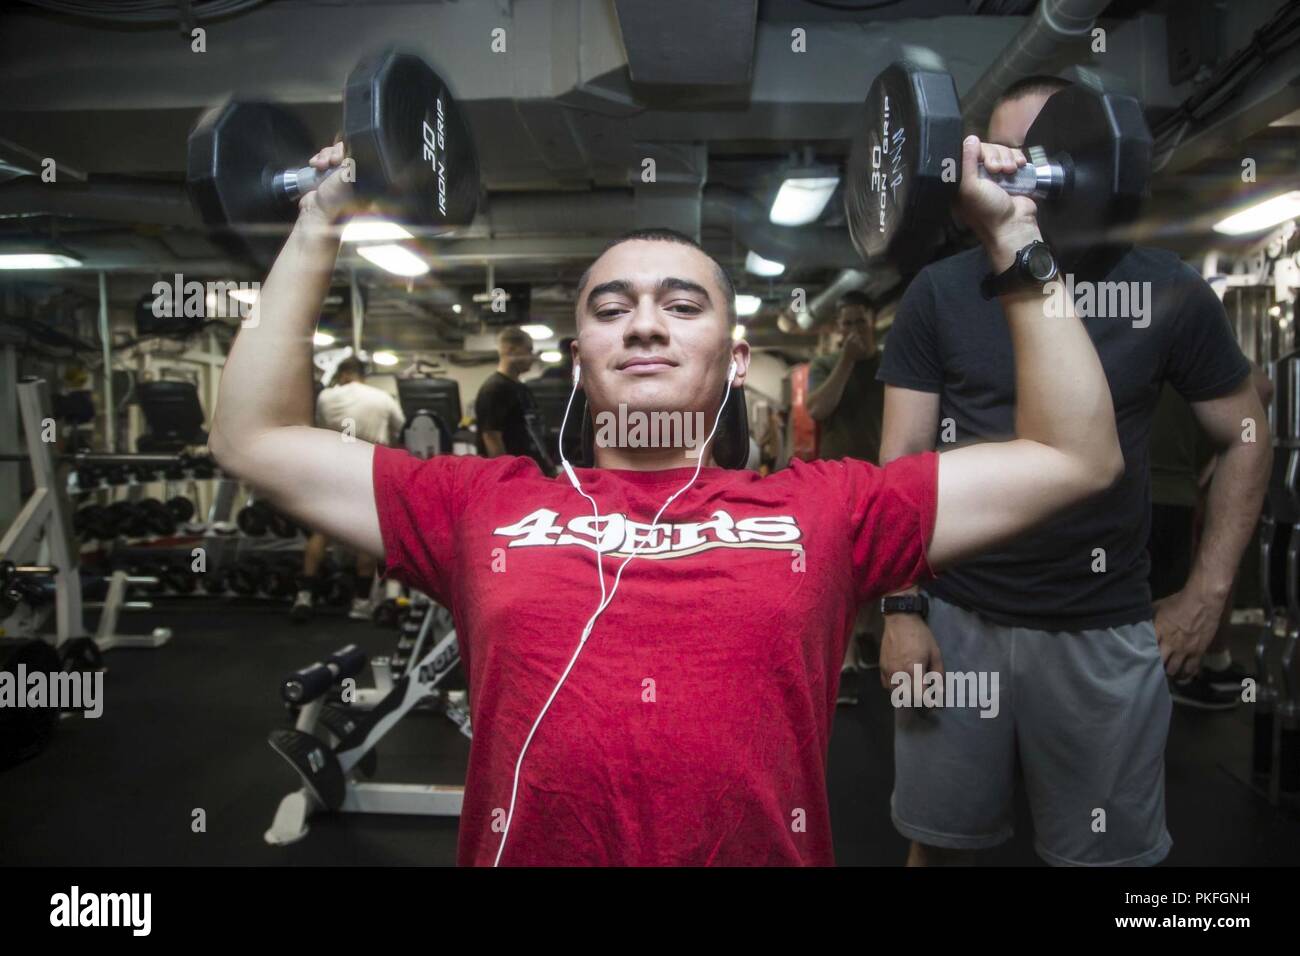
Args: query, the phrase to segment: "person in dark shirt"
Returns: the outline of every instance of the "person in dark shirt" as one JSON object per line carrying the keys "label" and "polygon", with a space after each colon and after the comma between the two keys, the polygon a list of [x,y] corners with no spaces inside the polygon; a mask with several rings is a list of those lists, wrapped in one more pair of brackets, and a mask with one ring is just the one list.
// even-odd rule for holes
{"label": "person in dark shirt", "polygon": [[520,378],[535,362],[532,340],[524,331],[516,327],[508,327],[498,334],[499,361],[497,369],[481,386],[475,401],[481,455],[491,458],[507,455],[532,457],[547,474],[554,474],[554,469],[545,450],[541,420],[535,399]]}
{"label": "person in dark shirt", "polygon": [[[1034,820],[1036,852],[1049,863],[1065,865],[1151,865],[1165,858],[1172,843],[1165,824],[1163,759],[1171,708],[1167,677],[1190,676],[1215,635],[1236,569],[1257,520],[1272,458],[1265,415],[1218,298],[1198,273],[1164,250],[1130,248],[1098,283],[1092,275],[1070,277],[1077,307],[1108,377],[1126,468],[1115,486],[991,552],[944,573],[924,588],[929,602],[914,613],[887,614],[881,654],[881,680],[921,670],[1000,677],[1000,706],[994,715],[958,706],[897,713],[895,738],[896,776],[891,815],[898,831],[912,840],[909,864],[968,862],[972,851],[997,845],[1010,837],[1016,769],[1020,765]],[[1009,438],[1016,424],[1013,348],[997,302],[982,298],[979,283],[992,270],[978,247],[932,264],[918,274],[905,293],[884,350],[879,376],[886,385],[881,463],[915,452]],[[1146,548],[1150,521],[1149,437],[1160,388],[1166,380],[1187,401],[1218,454],[1202,540],[1184,588],[1152,608]],[[1066,82],[1035,76],[1004,92],[991,115],[987,140],[1018,149],[1040,108]],[[1245,439],[1246,420],[1256,422],[1259,440]],[[1058,375],[1067,382],[1073,371],[1063,363]]]}
{"label": "person in dark shirt", "polygon": [[[852,458],[878,464],[885,387],[877,378],[880,360],[874,332],[875,311],[870,299],[859,290],[844,294],[837,304],[836,328],[841,340],[837,350],[811,360],[808,381],[809,394],[804,406],[819,427],[818,457],[825,459]],[[878,602],[861,607],[843,664],[839,704],[856,704],[859,698],[858,673],[876,666],[882,625]]]}
{"label": "person in dark shirt", "polygon": [[[1168,382],[1161,393],[1152,424],[1150,448],[1151,488],[1151,524],[1148,546],[1150,558],[1150,586],[1156,605],[1185,588],[1198,547],[1205,492],[1213,474],[1216,453],[1188,404]],[[1241,704],[1243,681],[1253,676],[1232,659],[1226,628],[1222,626],[1202,659],[1202,666],[1194,676],[1170,681],[1174,702],[1201,709],[1229,709]],[[1272,396],[1272,384],[1260,368],[1252,363],[1252,381],[1263,405],[1267,406]],[[1233,601],[1225,601],[1222,625],[1228,623]]]}

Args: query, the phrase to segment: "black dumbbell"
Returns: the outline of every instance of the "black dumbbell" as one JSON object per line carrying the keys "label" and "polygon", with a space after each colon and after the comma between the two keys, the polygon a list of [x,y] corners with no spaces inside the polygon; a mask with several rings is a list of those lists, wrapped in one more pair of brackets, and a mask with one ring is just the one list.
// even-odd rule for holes
{"label": "black dumbbell", "polygon": [[197,586],[197,575],[184,564],[178,565],[173,564],[166,567],[161,576],[167,590],[180,594],[189,594],[194,592]]}
{"label": "black dumbbell", "polygon": [[242,508],[237,514],[236,523],[242,532],[251,537],[260,537],[266,534],[269,526],[272,512],[270,506],[262,502],[254,502]]}
{"label": "black dumbbell", "polygon": [[[886,257],[908,271],[924,263],[959,189],[963,125],[955,84],[947,72],[897,62],[883,70],[871,84],[849,160],[843,201],[853,243],[865,258]],[[1044,237],[1055,248],[1088,246],[1090,257],[1114,255],[1104,247],[1112,229],[1134,221],[1150,180],[1152,140],[1139,103],[1134,98],[1076,83],[1049,98],[1025,136],[1028,164],[1009,176],[993,176],[980,167],[980,177],[992,180],[1009,193],[1033,197],[1038,203],[1037,218]]]}
{"label": "black dumbbell", "polygon": [[165,506],[177,524],[189,521],[195,513],[195,504],[185,496],[173,496],[166,501]]}
{"label": "black dumbbell", "polygon": [[[437,235],[472,221],[477,207],[479,176],[473,141],[459,110],[439,76],[418,57],[389,50],[366,57],[350,72],[343,96],[343,134],[352,163],[349,168],[359,200],[380,202],[396,219],[419,227],[423,235]],[[325,177],[303,163],[320,148],[298,117],[270,103],[230,101],[203,116],[187,141],[187,187],[205,223],[220,230],[216,237],[263,260],[277,252],[283,236],[239,235],[238,230],[293,222],[297,200]]]}
{"label": "black dumbbell", "polygon": [[103,540],[113,536],[105,533],[105,508],[99,505],[92,504],[78,508],[73,516],[73,525],[75,533],[82,539],[94,538]]}
{"label": "black dumbbell", "polygon": [[147,498],[136,503],[136,508],[140,518],[148,533],[159,536],[167,536],[173,534],[176,529],[176,520],[168,508],[157,499]]}
{"label": "black dumbbell", "polygon": [[292,538],[298,536],[299,528],[289,517],[278,511],[272,510],[269,513],[268,525],[271,532],[275,535],[282,538]]}
{"label": "black dumbbell", "polygon": [[263,590],[270,597],[286,597],[293,596],[297,588],[298,580],[298,571],[294,565],[281,561],[267,568],[264,581]]}
{"label": "black dumbbell", "polygon": [[117,501],[110,504],[104,509],[103,520],[100,525],[100,540],[108,540],[122,535],[131,536],[142,536],[146,531],[133,504],[128,501]]}
{"label": "black dumbbell", "polygon": [[226,569],[216,569],[195,575],[204,593],[215,596],[225,594],[229,589],[230,572]]}
{"label": "black dumbbell", "polygon": [[232,569],[229,581],[229,587],[235,593],[241,596],[253,596],[264,587],[267,570],[265,561],[256,557],[251,557],[243,560]]}
{"label": "black dumbbell", "polygon": [[197,456],[188,459],[188,463],[194,478],[201,480],[212,479],[215,475],[215,466],[210,456]]}

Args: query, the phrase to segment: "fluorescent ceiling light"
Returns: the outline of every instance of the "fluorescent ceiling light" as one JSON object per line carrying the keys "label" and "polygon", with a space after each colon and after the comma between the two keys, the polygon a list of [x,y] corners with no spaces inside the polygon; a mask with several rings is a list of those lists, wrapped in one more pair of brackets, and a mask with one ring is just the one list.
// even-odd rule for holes
{"label": "fluorescent ceiling light", "polygon": [[1300,217],[1300,189],[1267,199],[1223,219],[1213,226],[1214,231],[1228,235],[1239,235],[1261,231],[1280,224],[1290,219]]}
{"label": "fluorescent ceiling light", "polygon": [[80,260],[66,255],[45,253],[6,253],[0,255],[0,270],[38,270],[72,268],[78,267],[82,264]]}
{"label": "fluorescent ceiling light", "polygon": [[745,325],[738,323],[733,331],[733,341],[740,341],[744,339],[747,330]]}
{"label": "fluorescent ceiling light", "polygon": [[544,363],[553,364],[557,364],[561,362],[562,358],[561,352],[557,350],[549,350],[541,352],[540,357]]}
{"label": "fluorescent ceiling light", "polygon": [[540,341],[548,339],[552,337],[554,333],[548,326],[539,324],[530,324],[521,326],[522,331],[526,333],[535,341]]}
{"label": "fluorescent ceiling light", "polygon": [[258,291],[251,289],[239,289],[228,292],[229,297],[238,301],[251,305],[256,302],[258,295]]}
{"label": "fluorescent ceiling light", "polygon": [[398,364],[399,359],[396,355],[388,351],[378,351],[371,354],[371,359],[376,365],[385,366],[390,366]]}
{"label": "fluorescent ceiling light", "polygon": [[313,345],[321,347],[328,346],[334,344],[336,340],[334,336],[326,332],[318,331],[313,335]]}
{"label": "fluorescent ceiling light", "polygon": [[769,277],[781,275],[785,270],[785,264],[765,259],[753,251],[749,251],[745,263],[745,269],[752,274],[760,276]]}
{"label": "fluorescent ceiling light", "polygon": [[755,314],[761,306],[762,302],[760,297],[752,295],[736,295],[735,302],[737,315],[742,316],[747,316]]}
{"label": "fluorescent ceiling light", "polygon": [[429,265],[405,247],[393,244],[360,246],[357,251],[359,255],[380,268],[393,274],[411,277],[425,274],[430,271]]}
{"label": "fluorescent ceiling light", "polygon": [[838,176],[825,177],[797,177],[787,178],[780,187],[771,207],[769,218],[772,223],[787,226],[805,225],[817,219],[821,214],[839,182]]}
{"label": "fluorescent ceiling light", "polygon": [[459,314],[462,312],[462,308],[461,304],[455,303],[452,307],[453,313]]}
{"label": "fluorescent ceiling light", "polygon": [[413,238],[408,231],[396,223],[380,219],[358,219],[349,221],[345,227],[341,238],[342,242],[361,242],[365,241],[390,242]]}

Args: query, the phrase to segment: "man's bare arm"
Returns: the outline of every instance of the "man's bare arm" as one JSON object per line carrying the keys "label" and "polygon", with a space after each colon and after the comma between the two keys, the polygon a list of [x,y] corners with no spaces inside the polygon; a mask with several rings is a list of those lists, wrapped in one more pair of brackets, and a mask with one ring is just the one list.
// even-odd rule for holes
{"label": "man's bare arm", "polygon": [[848,351],[841,351],[840,356],[826,380],[808,394],[805,400],[805,409],[814,420],[823,421],[829,417],[839,405],[848,382],[852,374],[854,362],[848,355]]}
{"label": "man's bare arm", "polygon": [[1190,404],[1203,431],[1219,450],[1206,497],[1204,526],[1185,587],[1156,604],[1156,629],[1168,671],[1173,677],[1196,671],[1200,658],[1217,633],[1242,555],[1254,532],[1270,477],[1273,453],[1258,381],[1248,377],[1229,396]]}
{"label": "man's bare arm", "polygon": [[[1005,542],[1061,510],[1108,488],[1122,473],[1124,466],[1108,382],[1091,341],[1067,300],[1065,317],[1048,317],[1043,294],[1033,292],[1000,298],[1014,349],[1016,385],[1015,440],[987,442],[947,452],[939,456],[938,505],[934,532],[928,551],[929,563],[937,570]],[[984,244],[995,272],[1006,270],[1019,249],[1040,236],[1031,199],[1010,196],[990,182],[978,180],[976,165],[981,146],[968,140],[963,145],[962,199],[964,216]],[[984,166],[1012,173],[1018,163],[992,157],[986,146]]]}
{"label": "man's bare arm", "polygon": [[1215,400],[1190,403],[1200,427],[1219,452],[1207,468],[1209,489],[1205,494],[1205,522],[1189,576],[1183,588],[1156,603],[1154,627],[1168,675],[1177,678],[1191,676],[1199,669],[1200,660],[1221,626],[1240,559],[1251,538],[1266,493],[1272,465],[1272,448],[1266,425],[1264,403],[1271,395],[1271,386],[1261,371],[1254,367],[1251,377],[1243,381],[1231,394]]}
{"label": "man's bare arm", "polygon": [[[312,376],[312,339],[340,244],[331,222],[348,198],[349,188],[336,174],[302,200],[297,221],[225,363],[209,443],[213,455],[225,472],[247,481],[273,505],[305,525],[371,555],[382,556],[383,549],[371,477],[373,446],[337,432],[314,427]],[[343,162],[341,144],[313,156],[312,165],[320,169]]]}
{"label": "man's bare arm", "polygon": [[484,431],[482,434],[486,457],[491,458],[499,457],[507,454],[504,442],[503,432],[499,431]]}

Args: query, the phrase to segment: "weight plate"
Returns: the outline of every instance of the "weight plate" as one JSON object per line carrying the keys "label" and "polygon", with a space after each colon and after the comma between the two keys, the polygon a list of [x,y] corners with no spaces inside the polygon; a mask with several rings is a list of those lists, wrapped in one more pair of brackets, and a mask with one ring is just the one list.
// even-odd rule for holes
{"label": "weight plate", "polygon": [[269,262],[279,250],[297,213],[296,204],[275,195],[270,184],[274,174],[285,169],[302,167],[318,149],[305,125],[292,113],[266,102],[231,100],[205,114],[188,137],[186,175],[189,194],[203,221],[214,230],[214,237],[240,254],[250,253],[260,262]]}
{"label": "weight plate", "polygon": [[439,76],[420,57],[390,49],[364,58],[350,73],[344,93],[344,133],[349,153],[355,162],[357,192],[376,204],[380,213],[417,228],[425,235],[440,235],[474,220],[479,194],[479,170],[474,142],[459,108]]}
{"label": "weight plate", "polygon": [[1049,158],[1061,160],[1066,172],[1065,188],[1060,198],[1039,204],[1038,221],[1044,237],[1057,253],[1063,271],[1101,278],[1129,246],[1125,228],[1137,218],[1148,191],[1151,169],[1152,139],[1138,100],[1121,94],[1097,91],[1077,84],[1056,93],[1048,99],[1026,135],[1026,143],[1044,148]]}
{"label": "weight plate", "polygon": [[947,218],[960,176],[961,115],[953,79],[947,72],[923,69],[908,63],[894,63],[880,73],[870,87],[849,157],[844,198],[846,215],[854,245],[866,259],[888,258],[906,272],[920,267],[931,248],[941,223]]}
{"label": "weight plate", "polygon": [[194,503],[188,498],[181,496],[176,496],[169,499],[166,503],[166,507],[177,523],[187,522],[195,513]]}

